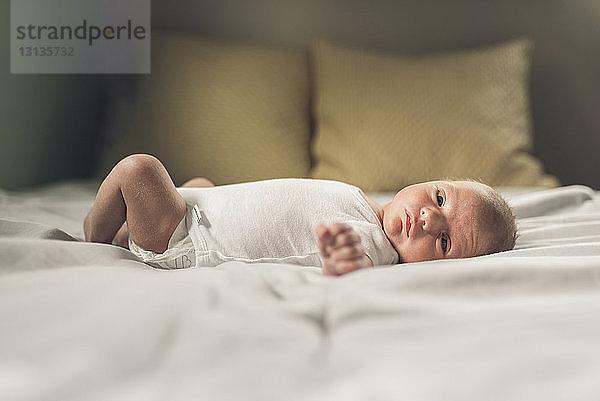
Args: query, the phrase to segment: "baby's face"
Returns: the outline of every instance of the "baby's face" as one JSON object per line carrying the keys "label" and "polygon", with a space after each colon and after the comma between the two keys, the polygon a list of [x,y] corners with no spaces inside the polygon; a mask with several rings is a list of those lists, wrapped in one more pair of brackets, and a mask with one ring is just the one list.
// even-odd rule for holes
{"label": "baby's face", "polygon": [[482,222],[484,188],[482,184],[465,181],[437,181],[408,186],[397,193],[392,202],[384,206],[382,222],[384,231],[399,255],[401,263],[448,258],[459,258],[475,256],[485,247],[489,236]]}

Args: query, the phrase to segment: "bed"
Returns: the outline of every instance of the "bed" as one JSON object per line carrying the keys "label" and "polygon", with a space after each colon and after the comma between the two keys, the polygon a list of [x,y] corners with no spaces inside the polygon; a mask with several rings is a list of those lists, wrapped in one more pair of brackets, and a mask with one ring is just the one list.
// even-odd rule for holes
{"label": "bed", "polygon": [[[598,400],[600,381],[600,193],[584,186],[565,186],[553,189],[508,188],[502,191],[517,212],[520,234],[516,250],[477,258],[378,267],[335,278],[322,276],[319,269],[285,265],[226,263],[216,267],[169,271],[150,268],[125,249],[110,245],[83,243],[81,223],[94,198],[98,181],[74,180],[18,191],[0,190],[0,400],[158,400],[162,399],[251,400],[372,400],[395,399],[426,400]],[[390,199],[391,193],[372,194],[379,201]]]}
{"label": "bed", "polygon": [[[0,75],[4,97],[0,147],[0,401],[9,400],[396,400],[600,400],[600,179],[597,158],[600,147],[599,78],[600,3],[586,0],[565,2],[373,1],[306,0],[301,2],[226,0],[152,2],[152,75]],[[279,177],[329,178],[355,184],[382,203],[403,185],[451,176],[478,178],[502,190],[517,214],[521,234],[513,251],[478,258],[377,267],[334,278],[322,276],[319,269],[287,265],[226,263],[217,267],[165,271],[146,266],[125,248],[82,242],[82,221],[93,201],[99,180],[65,180],[80,177],[103,177],[120,158],[130,153],[152,153],[163,162],[177,185],[199,174],[221,184]]]}

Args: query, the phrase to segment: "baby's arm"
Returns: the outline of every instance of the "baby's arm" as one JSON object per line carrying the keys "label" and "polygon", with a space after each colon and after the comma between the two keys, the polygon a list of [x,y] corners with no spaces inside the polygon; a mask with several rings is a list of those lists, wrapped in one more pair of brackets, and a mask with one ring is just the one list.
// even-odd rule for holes
{"label": "baby's arm", "polygon": [[354,271],[362,268],[374,266],[371,259],[367,256],[360,237],[353,228],[346,224],[340,223],[336,223],[329,226],[320,224],[316,229],[320,251],[324,259],[323,270],[323,275],[340,275]]}

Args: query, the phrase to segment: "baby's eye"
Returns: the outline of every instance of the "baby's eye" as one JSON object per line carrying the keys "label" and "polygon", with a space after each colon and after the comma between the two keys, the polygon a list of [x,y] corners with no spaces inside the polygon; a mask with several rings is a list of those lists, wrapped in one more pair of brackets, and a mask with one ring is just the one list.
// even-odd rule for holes
{"label": "baby's eye", "polygon": [[446,253],[448,248],[448,239],[446,234],[444,233],[442,233],[441,240],[441,246],[444,253]]}
{"label": "baby's eye", "polygon": [[444,203],[444,197],[442,193],[438,189],[437,194],[437,203],[440,208]]}

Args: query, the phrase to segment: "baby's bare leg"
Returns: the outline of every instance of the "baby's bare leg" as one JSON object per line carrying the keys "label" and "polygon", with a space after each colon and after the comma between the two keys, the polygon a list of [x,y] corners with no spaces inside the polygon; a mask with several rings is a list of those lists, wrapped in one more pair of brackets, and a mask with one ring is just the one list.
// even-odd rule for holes
{"label": "baby's bare leg", "polygon": [[185,201],[177,191],[171,179],[166,170],[159,160],[149,155],[139,154],[129,156],[119,162],[105,179],[100,188],[93,206],[83,223],[86,241],[111,243],[117,232],[126,219],[130,238],[143,249],[161,253],[167,249],[170,237],[185,214],[186,208]]}
{"label": "baby's bare leg", "polygon": [[[126,221],[117,232],[114,237],[112,241],[113,244],[129,249],[128,248],[129,231],[128,229]],[[190,179],[180,186],[183,188],[191,188],[189,187],[197,188],[214,187],[214,185],[209,179],[202,177],[198,177]]]}

